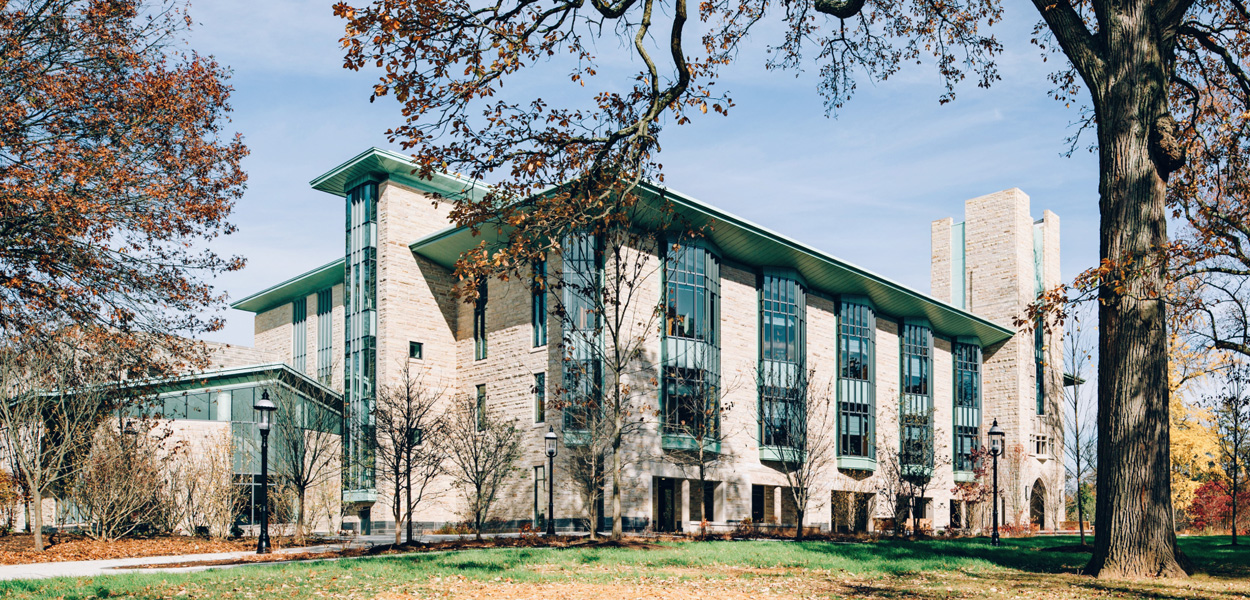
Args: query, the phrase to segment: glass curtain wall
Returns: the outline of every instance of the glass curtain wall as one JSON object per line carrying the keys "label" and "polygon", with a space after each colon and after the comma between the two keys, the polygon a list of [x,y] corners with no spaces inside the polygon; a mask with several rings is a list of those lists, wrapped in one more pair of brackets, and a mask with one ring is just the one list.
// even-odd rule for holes
{"label": "glass curtain wall", "polygon": [[961,472],[969,472],[974,471],[973,456],[979,445],[979,427],[981,420],[981,351],[978,345],[956,342],[953,347],[955,396],[954,403],[954,470]]}
{"label": "glass curtain wall", "polygon": [[718,424],[717,390],[719,385],[719,263],[715,254],[702,246],[665,244],[666,250],[664,279],[665,283],[663,340],[662,401],[665,433],[683,433],[704,439],[716,431]]}
{"label": "glass curtain wall", "polygon": [[902,355],[902,396],[900,406],[901,434],[900,463],[911,466],[932,467],[933,455],[933,425],[932,370],[933,338],[931,329],[926,325],[903,323]]}
{"label": "glass curtain wall", "polygon": [[375,359],[376,343],[377,193],[377,184],[370,182],[352,188],[347,197],[346,289],[345,300],[345,370],[344,403],[347,431],[344,441],[344,489],[350,491],[371,491],[375,489],[373,420],[372,413],[376,380]]}
{"label": "glass curtain wall", "polygon": [[840,306],[839,333],[839,402],[838,406],[839,436],[839,456],[875,459],[875,312],[870,305],[843,299]]}
{"label": "glass curtain wall", "polygon": [[332,350],[333,334],[332,327],[333,319],[332,314],[333,308],[332,289],[324,289],[317,292],[317,361],[316,380],[325,385],[329,385],[332,377],[333,359]]}
{"label": "glass curtain wall", "polygon": [[295,370],[307,373],[307,298],[301,297],[292,302],[292,366]]}
{"label": "glass curtain wall", "polygon": [[805,399],[805,336],[806,296],[803,288],[794,273],[779,270],[765,270],[759,277],[760,322],[759,327],[760,433],[763,446],[802,449],[806,422]]}
{"label": "glass curtain wall", "polygon": [[603,267],[601,245],[597,236],[589,234],[567,235],[563,245],[562,289],[564,308],[562,325],[565,347],[562,363],[562,376],[566,393],[566,406],[563,411],[563,429],[567,431],[586,431],[591,425],[602,397],[602,362],[601,302]]}

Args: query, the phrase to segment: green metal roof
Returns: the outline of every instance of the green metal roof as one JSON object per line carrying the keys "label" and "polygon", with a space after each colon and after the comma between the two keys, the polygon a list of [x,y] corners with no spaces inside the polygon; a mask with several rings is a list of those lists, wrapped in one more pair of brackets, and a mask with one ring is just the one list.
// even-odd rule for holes
{"label": "green metal roof", "polygon": [[162,380],[133,382],[130,387],[143,390],[149,393],[162,395],[184,391],[189,391],[248,383],[279,381],[295,389],[308,398],[341,414],[342,410],[342,396],[331,389],[285,363],[268,363],[241,367],[226,368],[184,375]]}
{"label": "green metal roof", "polygon": [[[310,184],[313,188],[342,197],[357,182],[371,178],[390,180],[421,191],[447,197],[459,197],[470,196],[479,198],[489,191],[489,187],[465,178],[450,174],[438,174],[431,180],[421,180],[412,173],[416,167],[407,155],[375,147],[365,151],[312,180]],[[334,261],[230,304],[232,308],[255,313],[260,313],[295,299],[344,281],[344,259]]]}
{"label": "green metal roof", "polygon": [[[640,195],[652,202],[667,199],[693,226],[710,228],[709,239],[718,246],[726,258],[752,266],[786,267],[797,270],[815,290],[833,295],[852,294],[868,297],[882,314],[900,318],[926,318],[938,333],[952,337],[960,336],[975,337],[988,346],[1009,339],[1015,331],[910,288],[685,195],[649,184],[641,184]],[[409,247],[414,252],[450,270],[461,252],[480,242],[466,226],[444,230],[413,242]],[[494,237],[494,230],[483,226],[482,234]]]}
{"label": "green metal roof", "polygon": [[231,304],[232,308],[259,314],[282,304],[343,282],[345,275],[345,260],[342,258],[292,278],[235,302]]}
{"label": "green metal roof", "polygon": [[[753,266],[787,267],[797,270],[815,290],[829,294],[852,294],[868,297],[885,316],[926,318],[938,333],[952,337],[976,337],[986,346],[1011,338],[1015,331],[927,295],[678,192],[645,183],[640,186],[642,195],[651,201],[668,200],[695,226],[707,226],[711,232],[708,236],[730,260]],[[480,197],[490,190],[487,185],[454,175],[440,174],[428,181],[413,176],[415,166],[406,155],[383,149],[371,148],[311,181],[312,188],[344,197],[350,184],[370,177],[390,179],[412,188],[445,196],[469,195]],[[344,281],[343,258],[231,304],[233,308],[259,313],[301,296]],[[451,270],[461,253],[484,240],[495,242],[498,234],[492,227],[483,227],[476,237],[468,227],[451,227],[417,240],[410,245],[411,251]]]}
{"label": "green metal roof", "polygon": [[419,179],[414,173],[416,167],[408,156],[397,152],[373,147],[314,179],[309,183],[314,189],[343,197],[354,183],[368,178],[380,176],[415,189],[448,197],[471,196],[479,198],[489,191],[489,186],[454,174],[438,173],[430,180]]}

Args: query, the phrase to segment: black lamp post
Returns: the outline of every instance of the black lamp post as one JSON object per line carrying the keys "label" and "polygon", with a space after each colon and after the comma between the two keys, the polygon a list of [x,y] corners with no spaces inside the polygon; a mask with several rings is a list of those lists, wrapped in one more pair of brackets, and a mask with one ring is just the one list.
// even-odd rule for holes
{"label": "black lamp post", "polygon": [[268,390],[264,390],[260,398],[256,400],[253,407],[259,415],[258,429],[261,435],[261,482],[260,530],[257,547],[257,554],[270,554],[269,521],[268,474],[268,436],[270,428],[270,414],[277,408],[269,398]]}
{"label": "black lamp post", "polygon": [[132,421],[126,421],[122,430],[123,436],[123,445],[128,449],[133,451],[137,446],[136,439],[139,433],[138,430]]}
{"label": "black lamp post", "polygon": [[1001,544],[999,536],[999,517],[998,458],[1003,452],[1003,441],[1005,434],[995,419],[988,433],[990,438],[991,446],[990,453],[993,458],[993,531],[991,541],[991,546],[997,546]]}
{"label": "black lamp post", "polygon": [[554,520],[554,498],[553,494],[554,486],[554,459],[557,454],[557,437],[552,427],[549,426],[549,432],[544,436],[545,442],[545,451],[549,461],[547,482],[548,484],[548,507],[546,534],[549,538],[555,535]]}

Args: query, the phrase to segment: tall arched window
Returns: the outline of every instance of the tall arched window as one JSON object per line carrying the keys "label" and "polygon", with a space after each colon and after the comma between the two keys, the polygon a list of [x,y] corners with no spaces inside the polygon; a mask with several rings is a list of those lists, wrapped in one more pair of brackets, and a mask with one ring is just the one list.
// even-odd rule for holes
{"label": "tall arched window", "polygon": [[703,438],[717,429],[719,422],[718,390],[719,386],[719,259],[713,251],[700,244],[667,245],[665,260],[664,289],[664,321],[662,405],[666,433]]}
{"label": "tall arched window", "polygon": [[789,270],[765,269],[759,278],[760,346],[760,430],[762,446],[781,448],[802,448],[806,429],[805,392],[805,336],[806,296],[797,274]]}

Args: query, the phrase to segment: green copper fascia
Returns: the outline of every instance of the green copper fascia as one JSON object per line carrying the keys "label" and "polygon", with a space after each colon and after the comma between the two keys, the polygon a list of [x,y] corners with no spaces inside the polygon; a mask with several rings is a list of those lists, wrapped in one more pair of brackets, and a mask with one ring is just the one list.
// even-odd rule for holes
{"label": "green copper fascia", "polygon": [[451,197],[470,195],[478,199],[489,190],[489,186],[454,174],[438,173],[428,180],[422,179],[414,174],[417,167],[408,155],[375,147],[365,151],[312,180],[310,184],[314,189],[343,197],[351,188],[351,183],[370,179],[377,180],[388,179],[420,191]]}
{"label": "green copper fascia", "polygon": [[767,446],[761,445],[759,448],[759,460],[765,462],[796,463],[804,463],[806,460],[806,452],[797,450],[792,448],[784,448],[776,446]]}
{"label": "green copper fascia", "polygon": [[344,259],[340,258],[332,262],[282,282],[231,304],[231,308],[258,314],[298,298],[307,296],[326,288],[343,283],[345,270]]}
{"label": "green copper fascia", "polygon": [[269,363],[243,367],[225,368],[156,381],[138,382],[133,386],[155,395],[162,395],[179,392],[232,386],[250,383],[271,382],[281,382],[295,389],[314,401],[342,415],[342,397],[331,389],[284,363]]}
{"label": "green copper fascia", "polygon": [[839,456],[837,459],[837,468],[841,470],[871,471],[875,471],[877,462],[874,458],[847,456]]}
{"label": "green copper fascia", "polygon": [[[700,442],[692,436],[685,434],[662,433],[662,449],[667,450],[698,451]],[[722,447],[720,441],[710,441],[705,444],[703,449],[708,452],[720,454]]]}
{"label": "green copper fascia", "polygon": [[[772,231],[756,224],[674,191],[646,183],[639,185],[639,194],[651,202],[668,201],[695,226],[713,225],[709,237],[726,258],[748,265],[796,269],[813,289],[831,295],[856,295],[868,298],[882,316],[923,318],[930,322],[934,330],[945,337],[975,336],[988,346],[1007,340],[1015,334],[1014,330],[978,316]],[[417,240],[410,245],[411,251],[451,270],[460,253],[481,242],[467,227],[448,229]],[[483,229],[482,235],[497,235],[493,230]]]}

